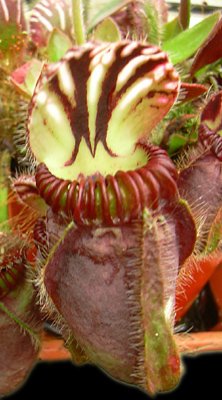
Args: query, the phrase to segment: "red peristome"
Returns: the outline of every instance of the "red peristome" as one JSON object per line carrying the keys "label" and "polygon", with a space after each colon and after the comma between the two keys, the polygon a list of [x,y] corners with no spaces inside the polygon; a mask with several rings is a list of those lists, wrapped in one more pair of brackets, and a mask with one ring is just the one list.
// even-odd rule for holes
{"label": "red peristome", "polygon": [[33,234],[34,242],[37,248],[41,250],[39,251],[45,252],[48,248],[48,235],[46,229],[46,218],[39,218],[36,222]]}
{"label": "red peristome", "polygon": [[36,187],[35,181],[35,177],[33,176],[27,176],[23,175],[13,181],[13,185],[12,185],[14,190],[22,202],[26,203],[27,198],[31,196],[37,196],[38,194],[38,190]]}
{"label": "red peristome", "polygon": [[218,60],[222,57],[222,18],[220,18],[220,19],[214,28],[210,35],[200,48],[196,54],[190,70],[190,73],[192,76],[199,70],[203,67]]}
{"label": "red peristome", "polygon": [[190,101],[200,96],[206,92],[207,92],[208,88],[205,86],[201,84],[193,83],[182,82],[181,85],[180,89],[181,93],[181,100],[182,104],[184,102]]}
{"label": "red peristome", "polygon": [[36,177],[36,184],[40,194],[54,212],[63,212],[67,215],[73,218],[76,224],[102,223],[110,225],[115,225],[121,223],[126,223],[132,220],[140,217],[145,207],[155,209],[167,206],[178,198],[176,181],[177,179],[177,172],[172,162],[165,151],[155,146],[150,145],[145,147],[148,155],[148,162],[145,166],[133,171],[118,171],[114,176],[108,175],[104,177],[98,173],[89,177],[85,177],[81,175],[74,181],[64,180],[57,178],[52,175],[44,164],[40,164],[37,168]]}
{"label": "red peristome", "polygon": [[35,177],[30,175],[23,175],[13,180],[11,187],[11,191],[9,195],[8,202],[10,218],[15,217],[19,217],[19,213],[22,216],[23,211],[27,212],[30,217],[36,219],[36,214],[39,216],[45,215],[46,210],[46,206],[44,202],[41,198],[39,194],[38,190],[36,186]]}

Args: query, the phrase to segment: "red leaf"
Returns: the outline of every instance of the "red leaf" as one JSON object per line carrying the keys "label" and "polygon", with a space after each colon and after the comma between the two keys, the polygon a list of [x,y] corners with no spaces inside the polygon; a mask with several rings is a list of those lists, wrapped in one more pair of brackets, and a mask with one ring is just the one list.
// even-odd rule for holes
{"label": "red leaf", "polygon": [[31,63],[31,61],[28,62],[24,64],[20,67],[15,70],[11,75],[12,80],[16,83],[19,84],[23,84],[25,80],[27,74],[29,70]]}
{"label": "red leaf", "polygon": [[220,18],[220,19],[207,39],[200,48],[195,57],[192,65],[190,71],[191,76],[193,76],[198,70],[207,65],[216,61],[222,57],[222,18]]}
{"label": "red leaf", "polygon": [[[217,122],[222,121],[222,91],[220,91],[212,96],[210,100],[202,112],[201,117],[201,123],[204,123],[208,121],[211,121],[211,123],[216,122],[216,120],[218,117],[218,121]],[[217,125],[214,127],[216,131],[218,127]]]}
{"label": "red leaf", "polygon": [[205,86],[201,84],[191,83],[182,82],[181,85],[181,91],[182,97],[181,101],[184,102],[190,101],[200,96],[208,90],[209,89]]}
{"label": "red leaf", "polygon": [[175,318],[177,322],[183,317],[190,307],[202,289],[218,266],[222,262],[222,257],[221,253],[216,252],[208,256],[201,259],[193,258],[189,259],[184,265],[180,271],[177,283],[176,298],[176,316]]}
{"label": "red leaf", "polygon": [[210,149],[216,156],[222,162],[222,138],[221,134],[222,128],[222,90],[212,96],[210,100],[204,109],[201,115],[201,123],[199,129],[199,139],[205,147]]}

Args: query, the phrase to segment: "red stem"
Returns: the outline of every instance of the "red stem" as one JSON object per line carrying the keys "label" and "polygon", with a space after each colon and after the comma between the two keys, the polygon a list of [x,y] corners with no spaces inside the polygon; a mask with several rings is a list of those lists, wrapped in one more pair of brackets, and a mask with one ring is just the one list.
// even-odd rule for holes
{"label": "red stem", "polygon": [[[175,334],[175,340],[178,346],[180,353],[188,355],[205,353],[215,351],[222,351],[222,332],[202,332],[198,333],[193,333]],[[48,334],[44,334],[43,341],[42,349],[39,356],[39,359],[45,361],[55,361],[70,360],[71,356],[67,349],[64,347],[64,343],[62,339],[55,339]]]}

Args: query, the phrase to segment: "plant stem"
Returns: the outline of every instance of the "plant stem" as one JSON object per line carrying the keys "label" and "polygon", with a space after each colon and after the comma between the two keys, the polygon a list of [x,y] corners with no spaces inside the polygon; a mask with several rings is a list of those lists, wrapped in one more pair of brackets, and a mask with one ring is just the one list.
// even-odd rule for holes
{"label": "plant stem", "polygon": [[74,29],[75,39],[77,45],[82,45],[86,40],[85,35],[85,31],[83,15],[83,10],[82,1],[80,0],[72,0],[72,7],[73,25]]}
{"label": "plant stem", "polygon": [[189,334],[190,333],[184,334],[178,334],[174,336],[175,339],[180,352],[185,355],[192,355],[205,354],[211,352],[222,351],[222,332],[216,332],[211,331],[207,332],[200,332]]}
{"label": "plant stem", "polygon": [[48,361],[55,361],[68,360],[72,357],[68,351],[65,347],[64,342],[62,339],[58,339],[49,334],[48,334],[44,332],[43,334],[42,341],[42,346],[41,351],[39,355],[39,359],[41,360]]}
{"label": "plant stem", "polygon": [[[189,334],[190,333],[182,334],[178,334],[174,335],[174,338],[181,354],[185,355],[202,354],[214,351],[222,351],[222,332],[215,332],[211,331],[209,332],[201,332]],[[64,343],[62,339],[56,339],[51,335],[44,333],[42,340],[42,349],[39,355],[39,360],[49,361],[68,360],[71,358],[70,354],[66,348],[64,347]]]}

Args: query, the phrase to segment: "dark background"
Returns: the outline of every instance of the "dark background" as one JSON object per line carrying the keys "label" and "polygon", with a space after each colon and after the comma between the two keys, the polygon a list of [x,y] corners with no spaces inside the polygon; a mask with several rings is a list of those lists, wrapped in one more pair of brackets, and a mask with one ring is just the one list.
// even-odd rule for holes
{"label": "dark background", "polygon": [[[54,399],[61,398],[65,400],[74,399],[76,400],[88,398],[99,400],[104,400],[110,398],[117,400],[148,400],[147,395],[135,388],[120,384],[111,379],[98,369],[92,366],[76,367],[68,362],[62,362],[58,363],[39,363],[31,374],[25,385],[18,391],[6,399],[9,400],[15,400],[19,399],[23,400],[40,399]],[[171,400],[175,399],[180,400],[184,398],[187,400],[195,399],[198,393],[198,400],[202,397],[212,400],[222,399],[222,354],[210,354],[206,355],[183,359],[186,371],[179,387],[173,392],[156,396],[155,399],[167,400]]]}

